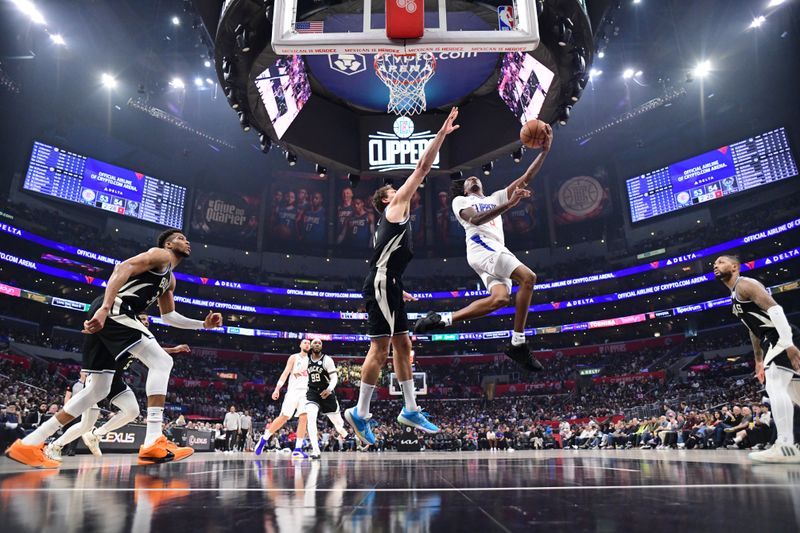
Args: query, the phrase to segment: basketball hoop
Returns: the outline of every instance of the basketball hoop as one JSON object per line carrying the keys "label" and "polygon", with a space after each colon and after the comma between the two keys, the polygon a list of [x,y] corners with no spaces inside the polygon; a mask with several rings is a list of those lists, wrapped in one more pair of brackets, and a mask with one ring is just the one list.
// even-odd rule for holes
{"label": "basketball hoop", "polygon": [[396,54],[380,53],[375,55],[374,66],[377,75],[390,91],[390,95],[387,112],[405,116],[419,114],[426,110],[426,100],[424,88],[435,72],[436,60],[432,53],[425,52],[417,54]]}

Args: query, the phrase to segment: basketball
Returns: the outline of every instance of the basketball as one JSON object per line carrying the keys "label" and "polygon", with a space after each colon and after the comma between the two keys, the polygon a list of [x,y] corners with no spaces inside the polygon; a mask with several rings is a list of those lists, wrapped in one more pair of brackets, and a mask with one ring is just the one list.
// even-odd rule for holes
{"label": "basketball", "polygon": [[540,120],[534,119],[523,125],[520,131],[520,140],[527,148],[541,148],[544,144],[547,134],[546,124]]}

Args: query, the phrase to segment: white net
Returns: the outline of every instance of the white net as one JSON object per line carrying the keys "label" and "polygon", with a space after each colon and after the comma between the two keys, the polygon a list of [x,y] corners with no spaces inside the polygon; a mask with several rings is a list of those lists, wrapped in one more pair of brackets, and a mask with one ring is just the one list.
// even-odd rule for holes
{"label": "white net", "polygon": [[390,54],[382,53],[375,55],[374,65],[376,74],[389,89],[390,95],[387,112],[405,116],[418,114],[426,111],[425,85],[435,72],[436,60],[432,53],[409,54]]}

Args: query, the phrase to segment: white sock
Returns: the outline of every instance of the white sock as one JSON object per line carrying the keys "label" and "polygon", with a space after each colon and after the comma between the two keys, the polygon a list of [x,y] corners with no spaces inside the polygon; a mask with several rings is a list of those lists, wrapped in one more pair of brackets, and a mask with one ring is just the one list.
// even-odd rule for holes
{"label": "white sock", "polygon": [[794,406],[788,390],[791,385],[792,377],[792,372],[774,365],[770,365],[765,371],[766,383],[766,390],[769,397],[772,409],[773,418],[777,428],[777,439],[776,444],[794,445],[793,424]]}
{"label": "white sock", "polygon": [[408,380],[399,382],[403,397],[406,410],[413,411],[419,410],[418,409],[415,398],[415,389],[413,379]]}
{"label": "white sock", "polygon": [[360,387],[360,391],[356,411],[357,415],[362,418],[369,416],[369,409],[371,398],[376,387],[376,385],[372,385],[365,383],[362,380]]}
{"label": "white sock", "polygon": [[525,344],[526,340],[526,338],[524,332],[520,332],[514,331],[512,336],[512,340],[511,342],[513,346],[517,346]]}
{"label": "white sock", "polygon": [[453,313],[451,312],[442,312],[444,313],[439,313],[443,323],[447,327],[451,326],[453,322],[452,317]]}
{"label": "white sock", "polygon": [[92,430],[93,434],[99,437],[105,436],[108,433],[124,426],[128,423],[132,421],[131,417],[126,413],[120,411],[116,413],[104,424],[100,427]]}
{"label": "white sock", "polygon": [[263,436],[262,434],[262,439],[266,441],[269,441],[272,435],[273,434],[267,428],[264,432]]}
{"label": "white sock", "polygon": [[314,453],[320,453],[318,441],[318,435],[317,420],[319,408],[315,404],[310,404],[307,406],[308,428],[309,439]]}
{"label": "white sock", "polygon": [[151,446],[159,436],[160,437],[163,433],[162,427],[163,423],[163,415],[164,407],[147,407],[147,424],[146,435],[144,443],[145,447]]}
{"label": "white sock", "polygon": [[44,422],[33,432],[21,440],[24,445],[38,445],[44,443],[45,440],[52,435],[62,427],[62,424],[57,420],[55,416],[52,416],[51,418]]}

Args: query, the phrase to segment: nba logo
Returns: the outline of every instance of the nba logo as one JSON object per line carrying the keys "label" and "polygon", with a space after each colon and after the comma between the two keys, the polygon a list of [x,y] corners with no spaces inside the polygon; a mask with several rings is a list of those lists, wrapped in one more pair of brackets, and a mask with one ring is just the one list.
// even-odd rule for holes
{"label": "nba logo", "polygon": [[514,15],[513,6],[498,6],[497,8],[499,29],[501,31],[510,31],[514,30],[515,26],[515,20]]}

